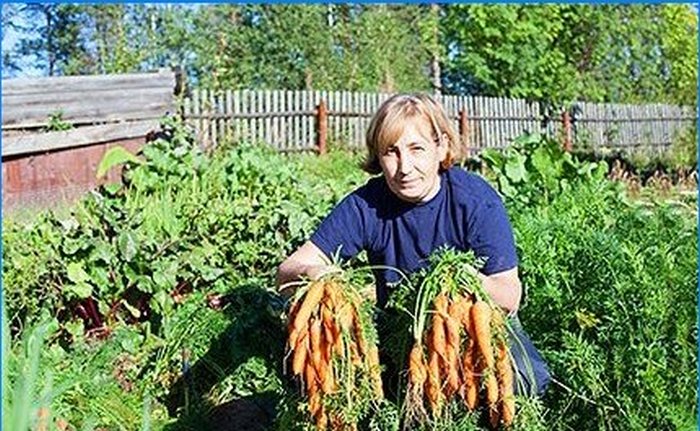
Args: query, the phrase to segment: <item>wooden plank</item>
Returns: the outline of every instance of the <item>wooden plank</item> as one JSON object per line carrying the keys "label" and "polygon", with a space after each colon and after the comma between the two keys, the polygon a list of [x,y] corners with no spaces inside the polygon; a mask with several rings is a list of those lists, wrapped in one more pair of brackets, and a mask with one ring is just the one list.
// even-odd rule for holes
{"label": "wooden plank", "polygon": [[[347,143],[349,138],[349,123],[350,119],[345,115],[342,119],[343,124],[343,128],[342,137],[340,142]],[[342,95],[342,112],[347,114],[350,110],[349,99],[349,92],[343,90]]]}
{"label": "wooden plank", "polygon": [[[240,113],[241,109],[242,97],[240,90],[233,90],[233,111],[234,115]],[[238,119],[234,119],[234,142],[239,142],[242,140],[243,128],[242,121]]]}
{"label": "wooden plank", "polygon": [[[299,136],[300,120],[301,119],[297,116],[290,118],[291,130],[289,150],[298,149]],[[295,90],[291,93],[293,94],[290,105],[290,110],[293,111],[300,109],[299,92],[298,90]]]}
{"label": "wooden plank", "polygon": [[183,104],[183,115],[185,119],[189,118],[190,115],[192,115],[192,99],[188,97],[189,98],[185,98],[182,100]]}
{"label": "wooden plank", "polygon": [[[225,113],[228,115],[233,115],[233,95],[231,90],[227,88],[225,98],[226,98],[225,105]],[[230,118],[226,120],[226,130],[225,134],[228,142],[233,142],[233,120],[234,119]]]}
{"label": "wooden plank", "polygon": [[[284,143],[284,149],[288,150],[292,148],[293,140],[293,117],[285,116],[284,137],[283,139]],[[286,111],[293,111],[293,98],[294,92],[290,90],[286,90],[285,92],[283,109]]]}
{"label": "wooden plank", "polygon": [[[332,111],[337,113],[341,110],[340,103],[340,91],[333,91],[331,99],[333,104],[328,109]],[[340,135],[340,128],[341,122],[340,124],[341,117],[337,116],[330,116],[333,120],[333,140],[338,140]]]}
{"label": "wooden plank", "polygon": [[508,137],[507,128],[508,120],[503,119],[503,117],[506,117],[507,107],[507,100],[504,98],[499,98],[498,105],[499,108],[498,113],[499,118],[501,118],[499,121],[499,127],[501,135],[500,142],[499,146],[503,147],[506,146]]}
{"label": "wooden plank", "polygon": [[[263,136],[266,144],[271,145],[272,143],[272,119],[267,117],[264,121],[264,129],[265,131]],[[265,99],[261,98],[262,106],[261,112],[269,112],[271,109],[271,90],[265,90],[263,94]]]}
{"label": "wooden plank", "polygon": [[[257,120],[257,126],[258,132],[256,138],[256,142],[261,143],[266,142],[265,129],[265,119],[261,118],[262,119]],[[264,112],[264,92],[260,91],[255,91],[256,99],[256,105],[255,112],[257,113]]]}
{"label": "wooden plank", "polygon": [[482,122],[484,130],[484,141],[483,143],[485,148],[490,148],[493,146],[492,131],[491,122],[489,119],[491,115],[490,111],[490,107],[488,103],[489,99],[485,97],[480,97],[481,107],[480,114],[483,118]]}
{"label": "wooden plank", "polygon": [[[311,148],[315,145],[312,140],[309,124],[309,118],[305,118],[302,117],[301,127],[302,141],[303,141],[301,149]],[[315,108],[312,103],[309,93],[306,91],[301,92],[301,109],[305,111],[312,110]],[[313,122],[313,118],[310,118],[311,119]]]}
{"label": "wooden plank", "polygon": [[365,92],[362,98],[363,99],[361,113],[362,111],[363,115],[360,120],[361,122],[361,131],[362,129],[360,140],[358,144],[359,148],[365,147],[366,134],[372,117],[366,116],[373,114],[373,105],[372,94]]}
{"label": "wooden plank", "polygon": [[[205,118],[203,128],[204,134],[204,138],[201,143],[206,148],[210,147],[212,143],[212,120],[209,118]],[[210,90],[202,90],[201,99],[201,108],[205,114],[211,114]]]}
{"label": "wooden plank", "polygon": [[[274,139],[276,148],[282,148],[284,141],[284,132],[285,116],[278,116],[274,124],[275,126]],[[285,109],[284,100],[285,92],[278,90],[273,93],[273,109]]]}
{"label": "wooden plank", "polygon": [[159,120],[147,120],[143,121],[80,127],[80,128],[62,131],[3,137],[2,142],[2,157],[27,154],[79,147],[98,143],[146,136],[148,132],[159,129]]}
{"label": "wooden plank", "polygon": [[[351,126],[351,131],[350,136],[346,145],[349,147],[354,145],[357,140],[358,134],[358,116],[354,116],[349,119]],[[351,101],[350,108],[352,112],[357,113],[359,110],[359,102],[358,98],[359,94],[355,92],[350,93]]]}
{"label": "wooden plank", "polygon": [[83,94],[68,105],[47,103],[42,105],[12,106],[6,106],[3,100],[3,129],[41,127],[47,125],[49,116],[61,111],[63,120],[74,124],[147,118],[156,118],[174,110],[174,98],[172,94],[160,93],[154,93],[134,94],[124,93],[120,96],[104,99]]}
{"label": "wooden plank", "polygon": [[76,107],[82,103],[100,103],[105,104],[109,101],[135,97],[141,100],[145,100],[162,95],[161,99],[167,100],[174,99],[173,89],[168,87],[150,87],[148,88],[132,89],[112,88],[95,91],[81,91],[62,93],[55,93],[48,91],[42,93],[9,95],[3,94],[2,98],[3,110],[21,110],[22,108],[50,106],[55,106],[62,107],[67,111]]}
{"label": "wooden plank", "polygon": [[503,101],[503,115],[509,119],[503,120],[504,130],[504,144],[509,144],[514,137],[513,128],[514,116],[511,109],[512,103],[512,99],[504,98]]}
{"label": "wooden plank", "polygon": [[[200,101],[199,90],[195,89],[192,93],[192,114],[198,115],[201,113],[199,99]],[[190,120],[195,132],[195,136],[197,140],[201,140],[201,128],[202,120],[198,119],[192,121]]]}
{"label": "wooden plank", "polygon": [[58,77],[23,78],[2,79],[2,90],[3,98],[10,96],[35,94],[44,95],[48,93],[97,92],[114,89],[129,90],[155,88],[170,88],[173,93],[175,89],[175,73],[171,71],[159,71],[155,73],[146,73],[103,75],[64,76]]}
{"label": "wooden plank", "polygon": [[[218,124],[221,120],[218,118],[214,118],[209,122],[210,135],[210,139],[208,147],[213,148],[218,144]],[[218,113],[218,107],[217,98],[214,90],[209,92],[209,99],[208,97],[209,105],[209,112],[216,114]]]}
{"label": "wooden plank", "polygon": [[226,115],[226,104],[225,91],[219,91],[217,94],[217,112],[223,117],[218,121],[218,125],[217,136],[218,134],[217,146],[223,142],[225,138],[227,118]]}
{"label": "wooden plank", "polygon": [[[255,104],[254,93],[250,90],[245,90],[245,98],[244,113],[251,113],[255,112]],[[250,143],[255,142],[256,138],[257,129],[257,125],[253,117],[246,122],[247,126],[247,142]]]}

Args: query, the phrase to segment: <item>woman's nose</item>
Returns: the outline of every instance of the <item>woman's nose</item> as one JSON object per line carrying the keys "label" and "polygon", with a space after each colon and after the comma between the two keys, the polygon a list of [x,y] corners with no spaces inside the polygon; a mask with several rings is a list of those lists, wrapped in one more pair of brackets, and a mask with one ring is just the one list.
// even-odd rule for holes
{"label": "woman's nose", "polygon": [[401,174],[406,174],[410,173],[413,168],[414,162],[413,158],[407,153],[405,153],[401,155],[399,162],[399,170]]}

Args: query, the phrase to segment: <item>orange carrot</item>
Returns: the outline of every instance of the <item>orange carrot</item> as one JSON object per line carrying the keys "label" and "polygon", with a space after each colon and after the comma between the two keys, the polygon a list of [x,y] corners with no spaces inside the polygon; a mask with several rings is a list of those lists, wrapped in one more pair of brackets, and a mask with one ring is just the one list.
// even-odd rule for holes
{"label": "orange carrot", "polygon": [[409,356],[409,379],[412,384],[422,386],[425,382],[427,378],[427,372],[422,347],[420,344],[416,343],[412,349]]}
{"label": "orange carrot", "polygon": [[504,318],[501,310],[495,310],[492,317],[492,324],[498,335],[496,346],[496,362],[495,367],[499,387],[500,401],[500,410],[502,422],[508,427],[513,421],[515,412],[515,403],[513,382],[514,376],[513,369],[509,360],[508,345],[503,333],[504,327]]}
{"label": "orange carrot", "polygon": [[493,351],[491,345],[491,333],[490,326],[491,314],[492,314],[490,306],[485,301],[478,301],[471,306],[470,315],[473,323],[475,339],[481,355],[484,359],[486,368],[490,370],[494,368],[494,362]]}
{"label": "orange carrot", "polygon": [[486,372],[483,377],[485,381],[486,391],[486,397],[487,403],[490,409],[496,409],[499,396],[499,390],[498,383],[496,377],[490,370],[486,370]]}
{"label": "orange carrot", "polygon": [[297,338],[299,334],[298,332],[294,331],[294,321],[301,305],[301,301],[295,301],[290,307],[287,317],[287,329],[289,336],[289,344],[292,349],[296,344]]}
{"label": "orange carrot", "polygon": [[473,302],[469,294],[468,296],[463,296],[459,298],[458,302],[458,306],[460,310],[460,323],[464,329],[468,331],[468,328],[471,324],[470,312]]}
{"label": "orange carrot", "polygon": [[[325,287],[325,283],[322,281],[315,281],[310,286],[304,298],[303,303],[296,314],[293,325],[294,331],[301,331],[307,324],[311,315],[318,305],[323,297]],[[291,340],[291,333],[290,338]]]}
{"label": "orange carrot", "polygon": [[320,379],[322,391],[326,394],[330,393],[334,391],[334,380],[332,364],[331,364],[324,359],[322,359],[320,365],[320,369],[318,373]]}
{"label": "orange carrot", "polygon": [[444,319],[446,338],[447,338],[446,359],[446,370],[447,384],[445,387],[448,397],[455,393],[460,388],[459,367],[460,332],[459,330],[460,310],[457,303],[454,300],[449,306],[447,310],[447,314]]}
{"label": "orange carrot", "polygon": [[334,320],[333,313],[330,307],[324,302],[321,307],[321,316],[323,324],[323,330],[327,341],[332,344],[334,341],[334,337],[333,324]]}
{"label": "orange carrot", "polygon": [[437,353],[441,359],[446,360],[446,336],[445,331],[444,320],[442,316],[438,311],[433,316],[432,320],[432,324],[430,332],[430,345],[431,349]]}
{"label": "orange carrot", "polygon": [[479,369],[478,370],[479,364],[476,357],[476,343],[471,339],[467,342],[467,346],[463,355],[463,376],[464,382],[463,397],[467,406],[470,411],[473,411],[476,407],[478,399],[479,383],[478,379]]}
{"label": "orange carrot", "polygon": [[363,329],[356,309],[354,308],[352,309],[353,327],[355,336],[360,356],[367,354],[367,343],[363,335]]}
{"label": "orange carrot", "polygon": [[340,292],[341,290],[335,281],[327,281],[325,289],[325,297],[328,301],[328,302],[332,309],[335,309],[339,307],[341,300],[341,296]]}
{"label": "orange carrot", "polygon": [[459,349],[460,341],[460,326],[462,318],[462,310],[459,303],[456,301],[452,301],[448,307],[445,320],[445,324],[447,343],[453,346],[457,349]]}
{"label": "orange carrot", "polygon": [[499,389],[501,400],[501,412],[503,423],[507,426],[511,425],[515,414],[515,399],[513,391],[513,384],[514,374],[509,360],[507,344],[501,341],[498,346],[498,353],[496,365],[499,385]]}
{"label": "orange carrot", "polygon": [[332,358],[332,353],[335,342],[335,331],[334,329],[335,323],[332,311],[324,303],[321,308],[322,321],[324,342],[322,343],[324,347],[323,352],[325,362],[330,362]]}
{"label": "orange carrot", "polygon": [[294,375],[300,375],[304,371],[304,367],[306,362],[307,354],[309,346],[308,332],[301,333],[301,338],[297,342],[297,344],[294,348],[293,363],[292,369]]}
{"label": "orange carrot", "polygon": [[428,400],[428,402],[434,415],[439,416],[441,409],[440,372],[439,360],[440,361],[438,353],[433,350],[430,353],[428,364],[428,373],[426,381],[426,390],[425,390]]}
{"label": "orange carrot", "polygon": [[319,374],[322,366],[322,358],[321,331],[322,325],[321,321],[313,317],[309,325],[309,333],[311,356],[311,361],[314,368]]}
{"label": "orange carrot", "polygon": [[309,397],[309,404],[312,415],[316,412],[318,405],[319,404],[315,403],[321,399],[314,396],[319,395],[318,391],[319,387],[315,369],[311,363],[307,362],[305,369],[304,375],[307,389],[307,393]]}

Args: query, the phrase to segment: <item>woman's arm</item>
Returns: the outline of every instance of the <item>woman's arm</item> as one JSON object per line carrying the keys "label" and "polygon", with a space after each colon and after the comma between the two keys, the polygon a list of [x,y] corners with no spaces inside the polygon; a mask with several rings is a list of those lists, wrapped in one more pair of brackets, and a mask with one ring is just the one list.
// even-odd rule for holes
{"label": "woman's arm", "polygon": [[512,269],[496,273],[490,275],[478,274],[481,279],[485,290],[491,297],[494,302],[505,310],[508,314],[516,312],[519,307],[522,295],[522,286],[518,274],[518,267]]}
{"label": "woman's arm", "polygon": [[284,284],[297,280],[301,277],[305,276],[315,280],[333,269],[327,256],[311,241],[307,241],[278,267],[276,278],[276,285],[282,294],[290,294],[293,292]]}

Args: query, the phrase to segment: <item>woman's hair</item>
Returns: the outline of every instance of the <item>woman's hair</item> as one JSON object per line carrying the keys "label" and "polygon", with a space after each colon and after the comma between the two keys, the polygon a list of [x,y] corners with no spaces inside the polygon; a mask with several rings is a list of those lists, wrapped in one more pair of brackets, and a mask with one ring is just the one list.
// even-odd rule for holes
{"label": "woman's hair", "polygon": [[390,145],[396,142],[401,135],[406,124],[411,121],[425,121],[433,131],[433,138],[437,141],[444,140],[443,144],[447,144],[447,155],[440,165],[442,170],[448,169],[459,156],[460,148],[460,142],[459,137],[441,105],[427,94],[397,94],[385,101],[372,118],[366,135],[367,157],[362,166],[365,171],[371,174],[378,174],[382,172],[379,162],[379,155]]}

